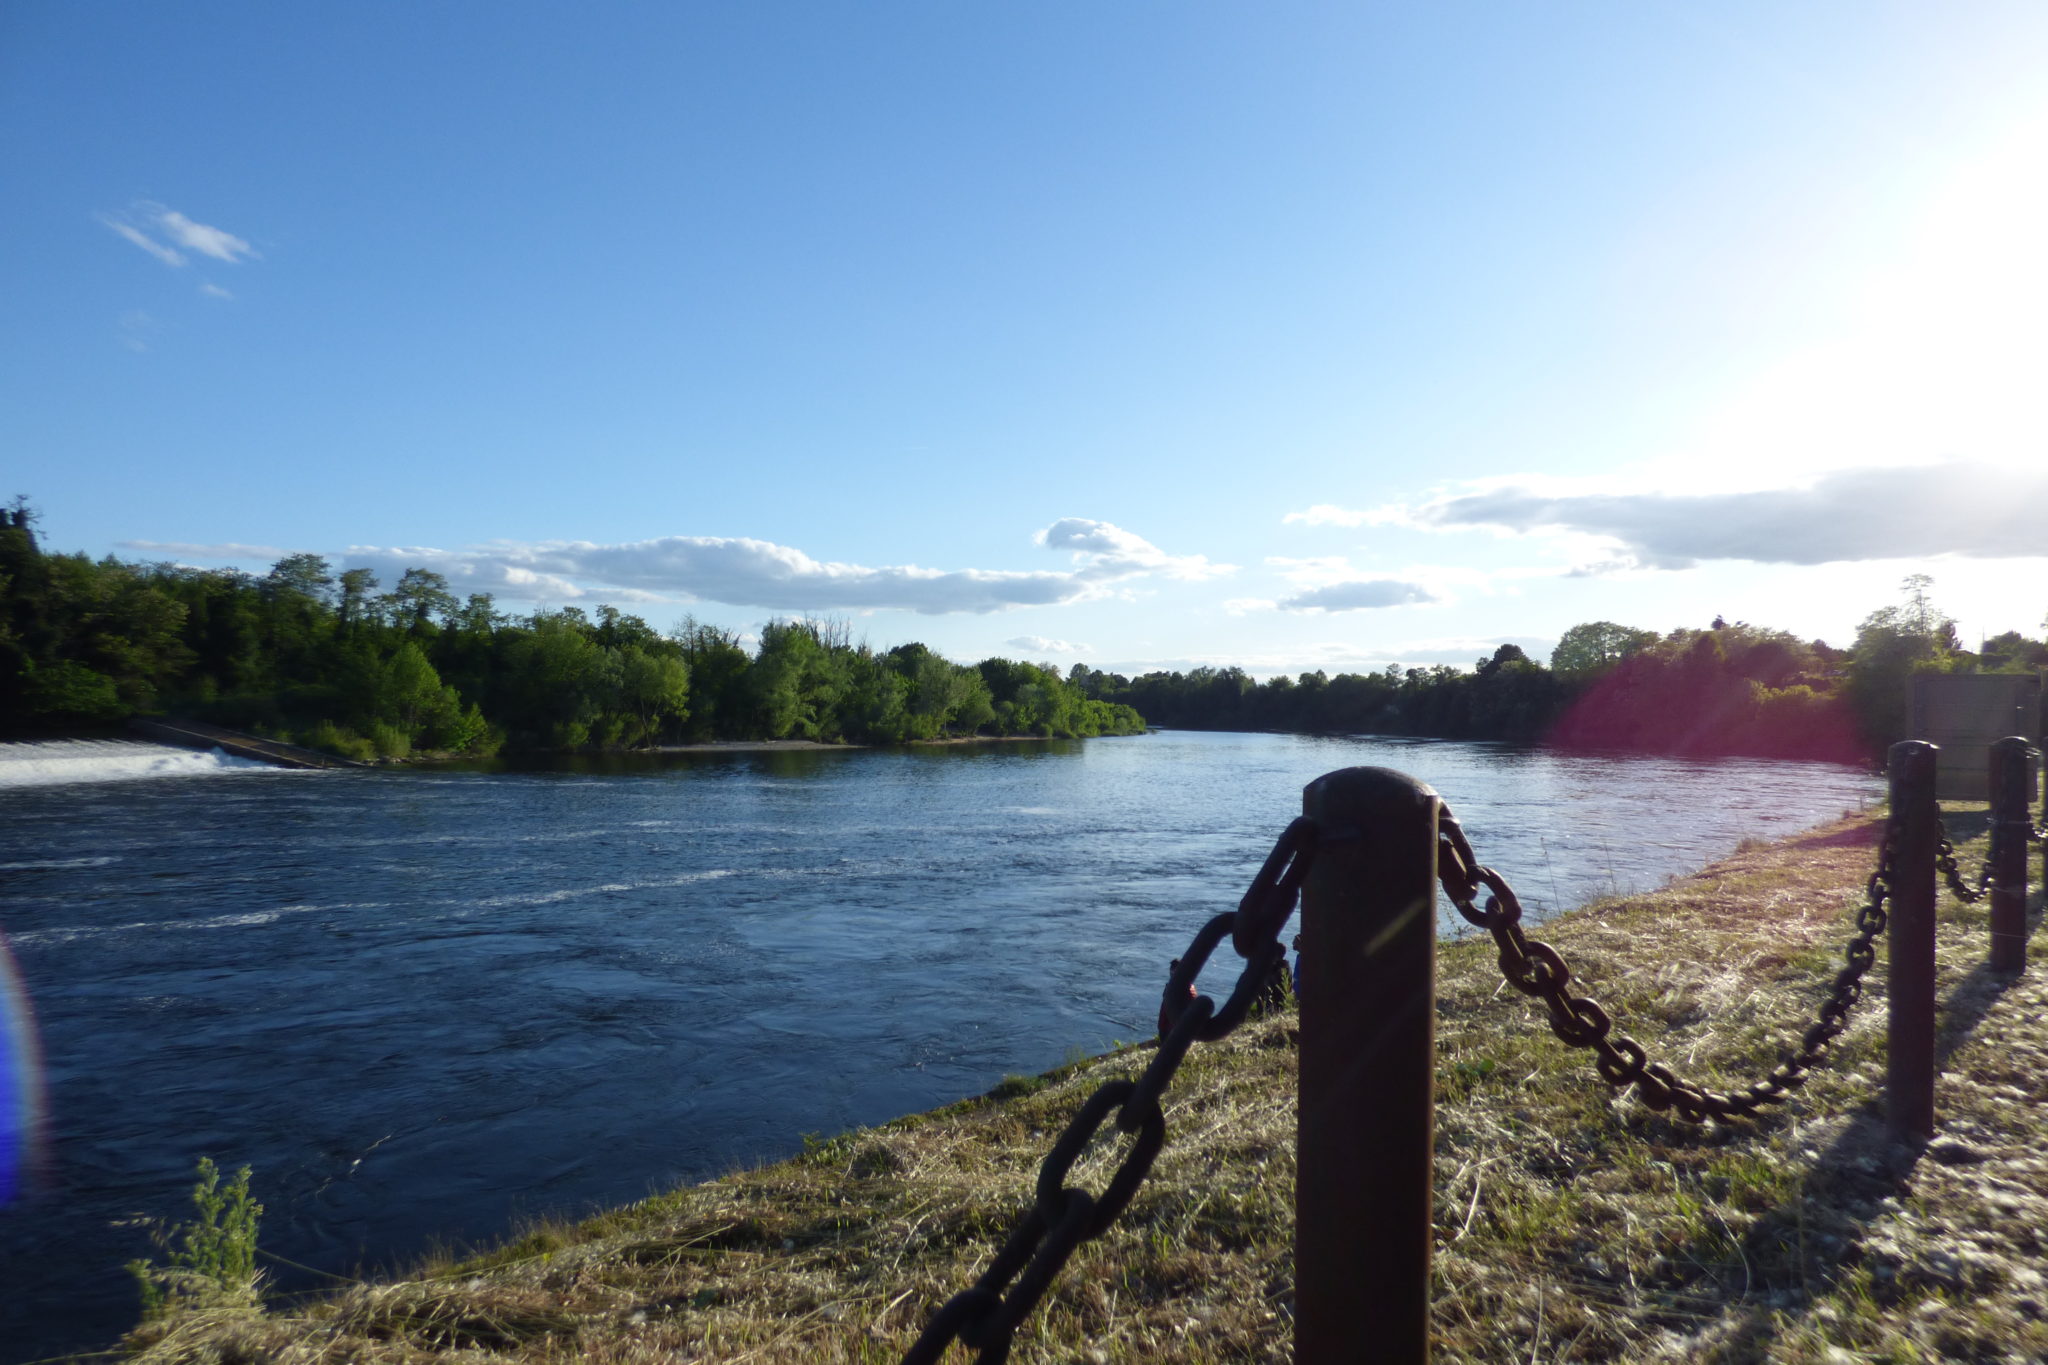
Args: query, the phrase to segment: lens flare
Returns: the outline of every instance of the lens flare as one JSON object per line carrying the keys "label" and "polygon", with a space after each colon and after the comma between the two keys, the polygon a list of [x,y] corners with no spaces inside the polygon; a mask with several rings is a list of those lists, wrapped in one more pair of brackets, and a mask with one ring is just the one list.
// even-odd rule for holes
{"label": "lens flare", "polygon": [[0,1210],[8,1207],[24,1194],[31,1179],[43,1167],[45,1128],[41,1059],[31,1002],[4,937],[0,935]]}

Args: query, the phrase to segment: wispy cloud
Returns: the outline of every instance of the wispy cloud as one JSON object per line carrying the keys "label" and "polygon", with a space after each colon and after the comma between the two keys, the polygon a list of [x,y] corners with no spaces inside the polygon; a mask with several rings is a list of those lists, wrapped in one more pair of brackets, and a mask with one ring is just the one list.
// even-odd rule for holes
{"label": "wispy cloud", "polygon": [[1093,653],[1092,648],[1085,644],[1035,635],[1021,635],[1004,641],[1005,645],[1039,654],[1056,654],[1067,655]]}
{"label": "wispy cloud", "polygon": [[1234,599],[1224,606],[1234,614],[1261,609],[1325,612],[1370,609],[1440,602],[1444,596],[1424,581],[1428,575],[1411,572],[1399,576],[1361,573],[1343,555],[1303,558],[1269,557],[1265,562],[1301,591],[1270,603],[1256,599]]}
{"label": "wispy cloud", "polygon": [[262,561],[265,567],[294,552],[274,546],[252,545],[232,542],[213,543],[164,542],[145,540],[126,540],[117,542],[118,548],[156,555],[174,556],[183,559],[198,559],[228,561]]}
{"label": "wispy cloud", "polygon": [[229,300],[235,297],[231,291],[211,282],[204,282],[199,287],[199,293],[207,297]]}
{"label": "wispy cloud", "polygon": [[138,201],[120,214],[99,213],[97,219],[118,235],[168,266],[181,267],[187,263],[185,252],[192,252],[231,265],[260,256],[248,241],[217,227],[197,222],[182,213],[152,201]]}
{"label": "wispy cloud", "polygon": [[1302,523],[1312,526],[1333,525],[1354,528],[1377,520],[1377,514],[1371,510],[1349,509],[1331,504],[1316,504],[1302,511],[1286,513],[1282,523]]}
{"label": "wispy cloud", "polygon": [[1110,584],[1153,574],[1201,578],[1229,570],[1197,556],[1174,556],[1109,523],[1068,518],[1037,534],[1038,544],[1073,552],[1074,568],[1065,571],[941,570],[912,565],[874,566],[818,560],[796,548],[751,538],[676,536],[623,544],[564,541],[489,544],[457,551],[428,547],[350,547],[346,562],[392,575],[411,565],[433,569],[464,591],[487,591],[522,600],[714,601],[786,612],[897,609],[927,614],[986,613],[1015,607],[1056,605],[1105,595]]}
{"label": "wispy cloud", "polygon": [[126,348],[139,353],[151,351],[155,337],[162,331],[162,324],[148,312],[141,310],[132,310],[121,315],[116,325],[116,334],[120,344]]}
{"label": "wispy cloud", "polygon": [[186,264],[184,255],[169,246],[159,243],[137,228],[103,214],[99,216],[100,221],[121,237],[166,264],[175,267]]}
{"label": "wispy cloud", "polygon": [[1331,612],[1394,607],[1441,601],[1439,595],[1417,583],[1382,578],[1353,580],[1317,587],[1279,600],[1278,605],[1281,610]]}
{"label": "wispy cloud", "polygon": [[216,227],[195,222],[181,213],[156,205],[148,205],[149,209],[155,210],[158,224],[172,239],[185,248],[226,263],[235,263],[244,258],[254,258],[257,254],[247,241]]}
{"label": "wispy cloud", "polygon": [[1441,497],[1408,509],[1414,524],[1437,530],[1488,530],[1520,535],[1569,533],[1598,536],[1614,548],[1614,560],[1580,569],[1582,573],[1634,567],[1684,569],[1712,559],[1803,565],[1946,555],[1997,559],[2048,555],[2038,510],[2048,502],[2048,469],[2021,470],[1957,461],[1947,464],[1847,469],[1824,474],[1805,486],[1702,494],[1635,492],[1615,494],[1557,494],[1512,485]]}

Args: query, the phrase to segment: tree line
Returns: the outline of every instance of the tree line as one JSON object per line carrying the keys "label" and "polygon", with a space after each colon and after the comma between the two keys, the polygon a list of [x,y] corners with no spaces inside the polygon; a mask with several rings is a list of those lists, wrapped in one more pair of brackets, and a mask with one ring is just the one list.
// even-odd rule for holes
{"label": "tree line", "polygon": [[1705,756],[1761,756],[1868,761],[1906,733],[1908,679],[1923,672],[2026,672],[2048,667],[2048,644],[2012,630],[1985,641],[1975,653],[1961,647],[1953,622],[1929,600],[1930,579],[1917,574],[1904,582],[1904,601],[1871,612],[1848,649],[1737,621],[1660,632],[1602,621],[1576,625],[1562,634],[1546,666],[1506,643],[1468,668],[1389,666],[1373,674],[1310,672],[1258,681],[1236,667],[1148,673],[1133,679],[1076,666],[1068,679],[1090,696],[1134,706],[1156,725],[1177,728],[1544,741],[1569,747]]}
{"label": "tree line", "polygon": [[1920,672],[2029,671],[2048,667],[2048,644],[2012,630],[1966,650],[1920,574],[1905,580],[1902,600],[1870,613],[1847,649],[1740,622],[1660,632],[1598,620],[1566,630],[1545,665],[1508,643],[1473,665],[1254,678],[1236,666],[1126,676],[1075,664],[1065,675],[1048,665],[994,658],[963,667],[914,642],[881,652],[852,641],[843,621],[776,620],[750,650],[735,633],[688,618],[666,633],[610,605],[506,615],[487,593],[457,599],[441,574],[409,567],[387,591],[369,569],[334,570],[319,555],[288,555],[262,575],[43,552],[25,501],[0,510],[0,733],[67,733],[167,710],[359,757],[522,748],[563,749],[760,738],[889,743],[982,735],[1092,736],[1164,727],[1539,741],[1592,749],[1868,760],[1905,733],[1907,681]]}
{"label": "tree line", "polygon": [[437,572],[409,567],[387,591],[368,569],[335,570],[317,555],[287,555],[262,575],[44,552],[34,530],[34,511],[21,499],[0,512],[0,728],[9,734],[65,733],[118,724],[132,715],[167,712],[270,735],[354,758],[401,757],[417,750],[484,755],[505,746],[528,749],[610,748],[719,739],[779,739],[887,743],[982,735],[1088,736],[1142,732],[1145,721],[1127,704],[1086,694],[1046,666],[996,657],[963,667],[914,642],[881,652],[852,641],[844,622],[808,620],[773,621],[750,650],[736,633],[688,618],[667,633],[610,605],[507,615],[487,593],[459,599]]}

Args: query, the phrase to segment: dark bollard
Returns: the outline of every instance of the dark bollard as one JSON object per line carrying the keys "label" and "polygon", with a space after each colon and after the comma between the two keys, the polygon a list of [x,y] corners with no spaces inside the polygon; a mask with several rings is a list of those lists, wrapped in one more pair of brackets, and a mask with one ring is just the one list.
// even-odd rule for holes
{"label": "dark bollard", "polygon": [[1892,746],[1889,753],[1890,804],[1896,827],[1892,864],[1888,948],[1889,1039],[1886,1089],[1889,1126],[1895,1138],[1911,1141],[1933,1136],[1935,882],[1939,811],[1935,795],[1937,746],[1924,741],[1903,741]]}
{"label": "dark bollard", "polygon": [[1437,833],[1439,801],[1432,788],[1390,769],[1359,767],[1329,773],[1305,788],[1303,809],[1321,832],[1314,862],[1304,884],[1301,913],[1295,1356],[1298,1365],[1344,1365],[1365,1360],[1401,1365],[1428,1360],[1431,1252]]}
{"label": "dark bollard", "polygon": [[1989,763],[1992,829],[1990,855],[1993,883],[1990,898],[1991,969],[2004,973],[2020,973],[2024,969],[2026,953],[2026,909],[2029,843],[2028,797],[2030,792],[2029,741],[2013,735],[1996,741],[1990,748]]}

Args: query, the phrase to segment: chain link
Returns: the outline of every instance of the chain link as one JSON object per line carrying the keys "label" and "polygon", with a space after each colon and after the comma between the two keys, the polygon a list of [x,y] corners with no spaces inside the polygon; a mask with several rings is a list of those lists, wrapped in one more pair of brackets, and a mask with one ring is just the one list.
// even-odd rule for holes
{"label": "chain link", "polygon": [[[1805,1031],[1797,1048],[1761,1080],[1731,1093],[1714,1092],[1680,1078],[1662,1064],[1650,1061],[1644,1048],[1629,1036],[1614,1032],[1612,1019],[1593,999],[1572,993],[1570,968],[1552,946],[1527,936],[1521,929],[1522,907],[1505,877],[1478,862],[1459,824],[1446,806],[1440,812],[1439,875],[1445,893],[1465,920],[1491,933],[1499,952],[1499,966],[1509,985],[1544,1004],[1552,1032],[1568,1045],[1593,1049],[1596,1073],[1616,1090],[1632,1085],[1646,1106],[1693,1122],[1747,1115],[1797,1089],[1846,1027],[1847,1014],[1861,996],[1862,978],[1876,959],[1874,941],[1887,924],[1896,829],[1888,818],[1877,867],[1868,880],[1866,902],[1856,913],[1857,932],[1846,946],[1845,959],[1815,1020]],[[1483,908],[1476,903],[1482,890],[1487,894]]]}
{"label": "chain link", "polygon": [[1972,888],[1960,872],[1944,822],[1937,819],[1938,840],[1936,847],[1936,865],[1955,897],[1968,905],[1982,901],[1992,889],[1993,868],[1987,863],[1979,874],[1976,887]]}
{"label": "chain link", "polygon": [[[998,1365],[1007,1358],[1015,1331],[1040,1300],[1075,1249],[1106,1231],[1135,1195],[1164,1144],[1166,1133],[1161,1098],[1193,1044],[1227,1037],[1245,1019],[1287,954],[1278,937],[1291,913],[1316,845],[1316,827],[1304,816],[1286,827],[1236,911],[1218,915],[1201,926],[1163,992],[1162,1017],[1169,1022],[1151,1062],[1137,1079],[1107,1081],[1090,1095],[1056,1140],[1040,1168],[1032,1204],[975,1285],[953,1296],[937,1311],[903,1359],[903,1365],[935,1365],[955,1339],[979,1351],[979,1365]],[[1130,1139],[1130,1146],[1099,1196],[1066,1184],[1068,1174],[1113,1115],[1115,1130]],[[1226,935],[1246,964],[1221,1010],[1209,996],[1191,996],[1191,986]]]}

